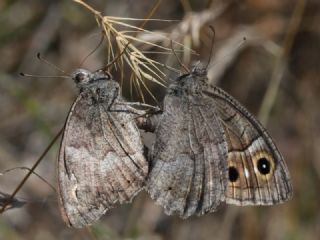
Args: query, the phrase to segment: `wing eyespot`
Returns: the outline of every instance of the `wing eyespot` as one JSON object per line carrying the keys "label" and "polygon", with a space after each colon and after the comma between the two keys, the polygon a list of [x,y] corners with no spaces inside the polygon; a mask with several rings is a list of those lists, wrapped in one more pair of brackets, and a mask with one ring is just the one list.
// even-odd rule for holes
{"label": "wing eyespot", "polygon": [[233,166],[230,166],[228,170],[229,180],[232,182],[236,182],[239,178],[239,173],[237,169]]}
{"label": "wing eyespot", "polygon": [[274,161],[274,158],[267,152],[258,152],[252,157],[254,164],[254,170],[256,175],[262,177],[263,177],[264,180],[269,180],[271,176],[272,177],[275,170],[276,164]]}
{"label": "wing eyespot", "polygon": [[257,161],[257,166],[258,170],[261,174],[266,175],[270,173],[271,169],[271,165],[268,159],[267,159],[263,157],[261,158]]}

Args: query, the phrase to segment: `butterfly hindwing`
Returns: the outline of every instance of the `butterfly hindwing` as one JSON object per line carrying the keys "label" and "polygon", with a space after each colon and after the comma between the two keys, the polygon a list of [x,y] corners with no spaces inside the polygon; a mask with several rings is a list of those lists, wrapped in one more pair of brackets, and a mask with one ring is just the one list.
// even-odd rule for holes
{"label": "butterfly hindwing", "polygon": [[229,177],[226,192],[226,202],[239,205],[270,205],[283,202],[291,198],[292,193],[292,189],[288,170],[283,158],[269,135],[262,125],[236,100],[222,90],[216,87],[212,87],[209,91],[204,91],[205,94],[215,102],[217,113],[221,120],[224,130],[228,147],[228,167]]}

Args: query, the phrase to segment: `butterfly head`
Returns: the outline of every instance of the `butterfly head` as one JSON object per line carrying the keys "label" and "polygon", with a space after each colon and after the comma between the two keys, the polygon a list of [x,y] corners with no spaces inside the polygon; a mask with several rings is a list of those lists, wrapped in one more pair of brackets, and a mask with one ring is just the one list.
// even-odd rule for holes
{"label": "butterfly head", "polygon": [[199,94],[206,88],[207,84],[207,69],[199,63],[198,64],[192,68],[192,69],[189,73],[182,75],[181,76],[177,78],[175,82],[169,86],[169,94],[177,95],[181,95],[186,94],[186,95]]}
{"label": "butterfly head", "polygon": [[105,80],[110,80],[111,78],[110,74],[104,71],[100,70],[93,72],[93,73],[85,69],[76,69],[71,76],[73,80],[74,80],[77,86],[77,87],[82,88],[90,85],[90,84]]}
{"label": "butterfly head", "polygon": [[96,72],[91,72],[85,69],[78,69],[72,74],[72,78],[75,82],[81,93],[89,99],[93,100],[94,103],[113,101],[119,94],[120,90],[119,84],[113,80],[111,76],[108,72],[102,70],[94,71]]}
{"label": "butterfly head", "polygon": [[190,74],[194,77],[196,78],[205,79],[207,78],[207,68],[203,65],[200,63],[199,63],[195,65],[192,69]]}

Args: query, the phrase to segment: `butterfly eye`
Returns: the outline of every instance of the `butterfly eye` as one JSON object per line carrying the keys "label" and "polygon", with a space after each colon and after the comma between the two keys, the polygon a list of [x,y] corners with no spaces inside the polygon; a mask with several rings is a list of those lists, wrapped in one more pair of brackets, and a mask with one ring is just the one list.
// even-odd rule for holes
{"label": "butterfly eye", "polygon": [[266,175],[270,173],[270,164],[269,160],[268,160],[265,158],[260,158],[257,163],[257,167],[260,173],[264,175]]}
{"label": "butterfly eye", "polygon": [[85,78],[85,74],[80,72],[81,73],[76,74],[76,76],[74,78],[75,82],[78,83],[82,82]]}
{"label": "butterfly eye", "polygon": [[231,166],[230,168],[229,166],[229,172],[228,170],[229,174],[229,180],[232,182],[238,181],[237,180],[239,177],[239,173],[237,169],[235,167]]}
{"label": "butterfly eye", "polygon": [[96,94],[99,95],[101,91],[100,88],[97,88],[96,90]]}

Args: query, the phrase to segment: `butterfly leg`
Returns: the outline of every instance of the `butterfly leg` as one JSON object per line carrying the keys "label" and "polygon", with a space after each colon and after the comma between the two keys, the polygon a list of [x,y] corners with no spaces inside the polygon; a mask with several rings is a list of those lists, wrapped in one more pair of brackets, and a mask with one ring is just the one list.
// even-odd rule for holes
{"label": "butterfly leg", "polygon": [[133,106],[144,107],[158,111],[161,109],[159,107],[155,107],[155,106],[143,103],[137,102],[117,102],[117,104],[122,105]]}

